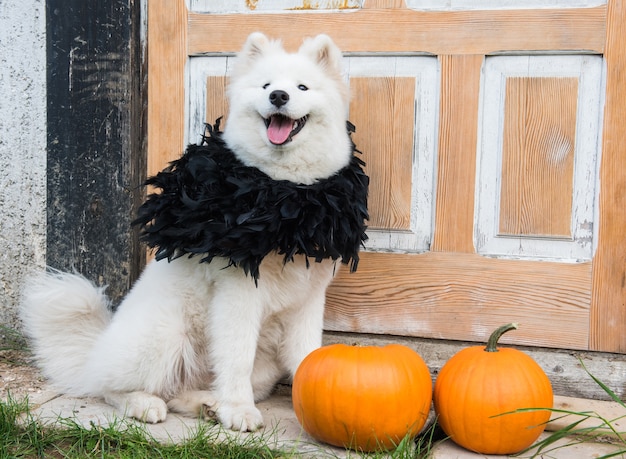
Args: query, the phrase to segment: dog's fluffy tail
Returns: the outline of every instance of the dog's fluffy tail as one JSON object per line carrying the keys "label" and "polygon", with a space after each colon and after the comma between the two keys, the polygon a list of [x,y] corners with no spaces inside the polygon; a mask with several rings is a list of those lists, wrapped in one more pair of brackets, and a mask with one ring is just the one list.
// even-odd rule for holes
{"label": "dog's fluffy tail", "polygon": [[44,373],[59,390],[76,395],[88,395],[84,383],[84,367],[95,341],[109,323],[112,313],[109,307],[109,301],[104,293],[104,288],[99,288],[80,275],[64,273],[57,270],[32,276],[27,282],[23,293],[20,313],[26,335],[30,337],[35,357]]}

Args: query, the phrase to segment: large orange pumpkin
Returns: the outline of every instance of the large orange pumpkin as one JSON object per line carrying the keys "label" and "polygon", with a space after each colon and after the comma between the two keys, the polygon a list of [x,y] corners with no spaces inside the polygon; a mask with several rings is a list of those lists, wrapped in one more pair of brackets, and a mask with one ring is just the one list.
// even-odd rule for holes
{"label": "large orange pumpkin", "polygon": [[300,365],[294,377],[292,391],[293,406],[298,420],[305,431],[318,440],[333,445],[363,451],[386,450],[393,448],[408,434],[415,435],[423,428],[429,412],[432,396],[432,382],[429,370],[420,356],[413,350],[403,345],[393,344],[382,347],[372,346],[351,346],[343,344],[334,344],[317,349],[307,356]]}
{"label": "large orange pumpkin", "polygon": [[463,349],[452,357],[442,368],[436,380],[434,391],[434,404],[440,426],[453,441],[467,449],[484,454],[513,454],[525,449],[538,439],[551,415],[548,410],[536,410],[505,414],[522,408],[553,408],[553,394],[551,384],[546,374],[532,358],[521,351],[511,348],[496,348],[497,342],[501,335],[507,331],[517,328],[517,324],[509,324],[499,328],[492,334],[486,347],[476,346]]}

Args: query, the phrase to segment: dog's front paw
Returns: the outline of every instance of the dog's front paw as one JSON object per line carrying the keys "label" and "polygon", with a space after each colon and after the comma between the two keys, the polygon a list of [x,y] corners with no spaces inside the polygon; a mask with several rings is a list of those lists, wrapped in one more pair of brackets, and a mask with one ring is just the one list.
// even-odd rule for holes
{"label": "dog's front paw", "polygon": [[129,398],[126,408],[126,415],[147,423],[156,423],[164,421],[166,418],[168,410],[166,403],[161,398],[148,394],[133,394],[133,396]]}
{"label": "dog's front paw", "polygon": [[255,431],[263,426],[263,419],[261,413],[254,405],[242,404],[237,404],[221,403],[215,412],[217,418],[224,427],[235,431],[250,432]]}

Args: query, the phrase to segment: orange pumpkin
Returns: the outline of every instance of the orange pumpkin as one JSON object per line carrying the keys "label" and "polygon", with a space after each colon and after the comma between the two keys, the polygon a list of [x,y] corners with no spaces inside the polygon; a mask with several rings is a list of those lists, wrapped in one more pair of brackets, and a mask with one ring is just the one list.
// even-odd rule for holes
{"label": "orange pumpkin", "polygon": [[440,426],[453,441],[467,449],[484,454],[514,454],[530,446],[543,431],[550,416],[549,410],[542,410],[505,414],[522,408],[553,408],[553,394],[551,384],[546,374],[532,358],[521,351],[511,348],[496,348],[497,342],[503,333],[517,328],[517,324],[509,324],[497,329],[491,336],[486,347],[475,346],[464,349],[453,356],[442,368],[436,380],[434,391],[434,404]]}
{"label": "orange pumpkin", "polygon": [[432,382],[429,370],[420,356],[413,350],[403,345],[393,344],[382,347],[372,346],[351,346],[343,344],[334,344],[317,349],[307,356],[300,365],[294,377],[292,389],[293,406],[298,420],[305,431],[318,440],[333,445],[363,451],[386,450],[393,448],[408,434],[414,436],[422,429],[428,416],[432,397]]}

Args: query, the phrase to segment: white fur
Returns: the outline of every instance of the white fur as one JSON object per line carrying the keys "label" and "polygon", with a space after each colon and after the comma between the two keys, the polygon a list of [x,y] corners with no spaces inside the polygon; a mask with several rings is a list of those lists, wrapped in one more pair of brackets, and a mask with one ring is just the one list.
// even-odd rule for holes
{"label": "white fur", "polygon": [[[257,167],[273,178],[309,184],[331,175],[348,164],[350,157],[350,140],[345,130],[349,104],[348,91],[341,74],[341,54],[328,36],[322,35],[306,40],[297,53],[287,54],[277,42],[270,41],[261,33],[253,33],[248,39],[236,64],[228,91],[230,103],[228,119],[224,131],[224,139],[245,164]],[[280,112],[294,119],[309,116],[305,128],[286,145],[277,147],[271,144],[267,138],[264,119],[277,111],[267,97],[273,90],[285,90],[290,96],[289,103],[282,107]],[[305,91],[299,89],[300,84],[309,89]]]}
{"label": "white fur", "polygon": [[[334,262],[311,263],[308,269],[302,256],[283,266],[282,256],[271,254],[263,260],[258,286],[241,270],[227,266],[227,260],[215,259],[209,264],[199,262],[200,256],[150,263],[113,315],[103,292],[81,276],[55,271],[33,277],[26,286],[21,311],[25,332],[32,337],[35,354],[45,374],[61,390],[72,395],[102,397],[125,414],[149,422],[163,422],[169,409],[191,415],[215,416],[225,427],[237,430],[254,430],[262,425],[262,417],[254,402],[268,396],[279,378],[294,373],[302,359],[321,344],[325,292],[335,270]],[[347,90],[339,72],[341,54],[329,38],[322,35],[304,43],[297,54],[286,54],[278,44],[257,33],[250,36],[241,53],[229,92],[230,112],[224,136],[229,147],[246,163],[258,167],[272,177],[306,184],[331,175],[348,163],[352,151],[346,131]],[[289,92],[291,98],[282,110],[294,117],[309,116],[305,126],[287,145],[275,146],[268,141],[263,120],[272,108],[267,99],[269,92],[263,84]],[[299,84],[306,84],[308,91],[297,90]]]}

